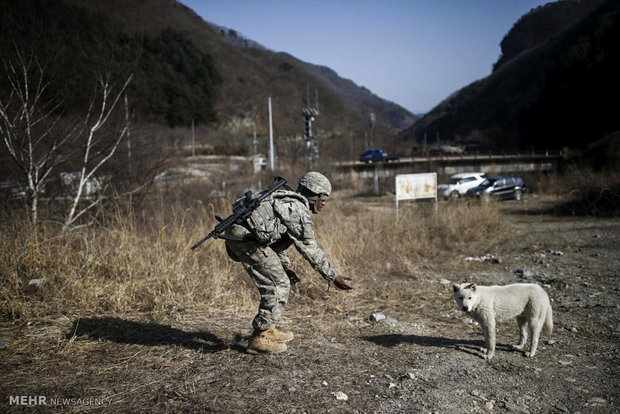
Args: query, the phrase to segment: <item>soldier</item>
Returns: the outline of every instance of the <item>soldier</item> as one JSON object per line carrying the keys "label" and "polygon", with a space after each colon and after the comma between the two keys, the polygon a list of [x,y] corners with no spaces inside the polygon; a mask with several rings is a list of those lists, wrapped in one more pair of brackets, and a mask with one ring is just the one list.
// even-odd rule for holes
{"label": "soldier", "polygon": [[233,260],[241,262],[258,288],[261,298],[258,313],[253,320],[253,333],[249,343],[249,350],[270,353],[278,353],[287,350],[286,343],[294,338],[293,333],[281,331],[275,328],[288,299],[291,284],[297,283],[299,279],[292,269],[286,251],[292,244],[310,264],[317,271],[329,282],[333,282],[336,288],[343,290],[353,289],[347,282],[348,278],[338,276],[314,238],[313,225],[309,212],[316,214],[322,210],[331,192],[331,184],[325,176],[317,172],[308,172],[299,181],[297,192],[279,189],[260,203],[243,225],[233,225],[226,234],[240,240],[226,239],[226,248],[229,255]]}

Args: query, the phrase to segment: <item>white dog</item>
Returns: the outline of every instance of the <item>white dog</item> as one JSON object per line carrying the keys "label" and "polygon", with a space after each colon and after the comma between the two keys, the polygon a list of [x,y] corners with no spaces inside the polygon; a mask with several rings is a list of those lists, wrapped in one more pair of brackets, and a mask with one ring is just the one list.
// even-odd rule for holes
{"label": "white dog", "polygon": [[465,284],[459,285],[453,284],[454,298],[460,309],[466,312],[470,312],[473,318],[480,323],[484,333],[486,348],[486,359],[491,360],[494,355],[496,340],[496,322],[503,322],[516,317],[520,332],[520,339],[518,344],[512,347],[523,352],[528,336],[528,330],[531,337],[531,342],[529,350],[525,355],[531,357],[535,356],[541,330],[543,326],[548,334],[552,333],[553,324],[551,307],[548,295],[541,287],[535,284],[513,284],[505,286],[476,286],[476,284]]}

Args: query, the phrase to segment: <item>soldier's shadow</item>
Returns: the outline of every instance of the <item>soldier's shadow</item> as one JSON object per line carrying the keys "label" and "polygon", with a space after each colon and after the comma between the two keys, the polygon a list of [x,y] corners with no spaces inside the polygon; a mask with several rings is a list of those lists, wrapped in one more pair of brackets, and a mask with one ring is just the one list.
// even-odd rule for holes
{"label": "soldier's shadow", "polygon": [[240,351],[244,349],[238,345],[226,343],[216,336],[208,332],[188,332],[166,325],[150,322],[138,322],[117,318],[103,317],[101,318],[90,318],[78,319],[74,321],[71,329],[66,335],[67,340],[83,337],[99,340],[104,340],[126,344],[134,344],[148,346],[163,346],[176,345],[206,353],[215,353],[229,348]]}

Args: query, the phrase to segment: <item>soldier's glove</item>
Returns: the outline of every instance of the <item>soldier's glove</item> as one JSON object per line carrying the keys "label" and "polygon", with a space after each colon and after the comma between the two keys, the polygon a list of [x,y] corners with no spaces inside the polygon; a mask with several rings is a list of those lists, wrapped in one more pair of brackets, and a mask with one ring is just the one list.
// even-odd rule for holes
{"label": "soldier's glove", "polygon": [[346,280],[351,280],[351,278],[339,276],[335,276],[337,277],[333,280],[335,287],[341,290],[349,290],[354,288],[346,282],[348,281]]}
{"label": "soldier's glove", "polygon": [[291,285],[293,285],[301,281],[301,280],[293,270],[289,269],[285,269],[287,275],[290,281]]}

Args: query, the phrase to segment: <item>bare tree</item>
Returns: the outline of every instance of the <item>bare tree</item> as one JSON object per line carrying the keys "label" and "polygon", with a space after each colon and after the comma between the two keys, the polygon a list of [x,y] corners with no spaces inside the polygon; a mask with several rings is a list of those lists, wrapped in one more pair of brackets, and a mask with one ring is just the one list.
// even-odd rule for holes
{"label": "bare tree", "polygon": [[[5,61],[4,66],[10,90],[7,100],[0,99],[0,135],[11,157],[25,176],[28,186],[28,196],[30,200],[30,212],[33,225],[38,223],[38,203],[40,194],[51,173],[61,162],[65,161],[76,148],[81,154],[79,164],[79,175],[64,222],[63,231],[71,229],[82,215],[102,201],[103,197],[100,193],[85,205],[81,202],[85,200],[87,186],[97,181],[96,174],[100,172],[102,166],[113,156],[122,140],[128,133],[128,119],[119,127],[104,127],[108,124],[121,97],[125,93],[134,75],[129,75],[120,87],[110,80],[110,74],[101,77],[85,116],[63,120],[69,123],[69,128],[59,126],[62,116],[60,99],[45,99],[44,95],[49,85],[45,80],[45,70],[35,58],[26,59],[23,53],[17,51],[15,61]],[[114,136],[109,136],[111,130]]]}
{"label": "bare tree", "polygon": [[63,227],[65,231],[72,227],[77,219],[93,207],[101,202],[103,197],[99,196],[85,206],[79,209],[87,183],[95,178],[95,175],[106,162],[113,156],[122,140],[127,134],[129,126],[127,119],[120,130],[116,131],[116,137],[111,140],[105,140],[101,130],[110,118],[121,97],[125,92],[133,77],[129,75],[122,86],[116,91],[114,83],[110,81],[110,76],[103,77],[99,82],[99,92],[91,102],[84,122],[82,147],[83,151],[78,185]]}
{"label": "bare tree", "polygon": [[47,99],[43,97],[49,84],[45,80],[45,70],[35,58],[26,59],[22,52],[17,51],[15,61],[4,61],[4,70],[11,91],[5,101],[0,98],[0,134],[10,156],[24,174],[27,184],[31,221],[34,226],[38,221],[38,207],[39,197],[50,174],[57,164],[61,161],[58,156],[61,147],[76,136],[77,126],[59,135],[56,127],[60,119],[59,109],[60,103],[57,98]]}

